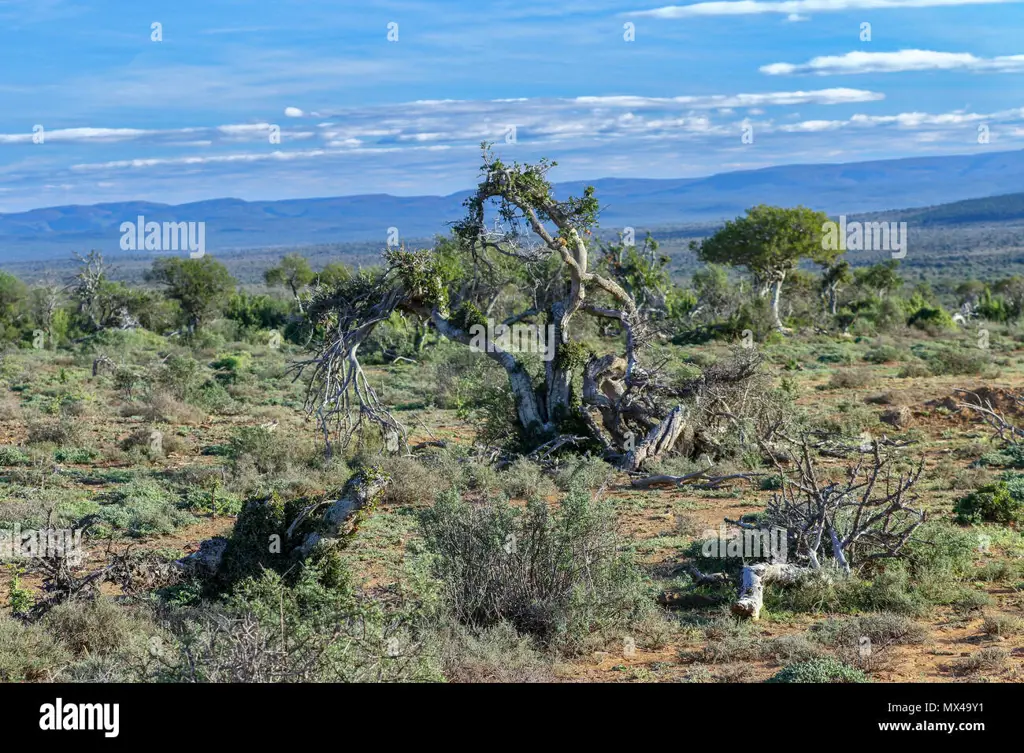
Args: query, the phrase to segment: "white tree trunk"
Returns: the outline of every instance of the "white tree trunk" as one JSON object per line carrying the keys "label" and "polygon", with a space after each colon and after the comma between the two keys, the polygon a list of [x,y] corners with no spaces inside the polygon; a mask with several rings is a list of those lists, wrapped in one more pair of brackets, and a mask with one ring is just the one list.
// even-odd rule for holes
{"label": "white tree trunk", "polygon": [[780,331],[784,329],[781,319],[779,310],[780,306],[781,289],[784,279],[780,278],[774,281],[772,285],[771,300],[771,307],[774,327]]}
{"label": "white tree trunk", "polygon": [[745,567],[742,572],[741,588],[737,602],[732,607],[732,613],[738,616],[758,620],[763,604],[763,589],[766,584],[774,582],[786,585],[794,584],[806,570],[798,566],[787,564],[760,563]]}

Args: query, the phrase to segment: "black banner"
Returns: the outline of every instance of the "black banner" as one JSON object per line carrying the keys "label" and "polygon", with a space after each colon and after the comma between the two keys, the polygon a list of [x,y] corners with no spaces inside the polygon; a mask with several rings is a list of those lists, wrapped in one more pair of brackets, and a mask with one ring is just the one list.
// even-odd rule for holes
{"label": "black banner", "polygon": [[712,684],[569,684],[543,685],[120,685],[48,684],[0,685],[4,743],[85,744],[87,750],[124,748],[161,740],[174,744],[190,741],[218,744],[295,745],[304,738],[354,742],[370,734],[385,734],[389,744],[407,739],[424,745],[442,729],[447,740],[501,740],[520,733],[540,742],[547,733],[561,738],[571,728],[572,740],[608,743],[609,736],[664,735],[663,743],[681,743],[687,735],[723,735],[722,746],[734,747],[741,724],[749,730],[754,745],[820,733],[845,742],[888,739],[902,744],[946,738],[965,745],[1004,737],[1017,728],[1018,689],[1008,685],[930,684],[808,685]]}

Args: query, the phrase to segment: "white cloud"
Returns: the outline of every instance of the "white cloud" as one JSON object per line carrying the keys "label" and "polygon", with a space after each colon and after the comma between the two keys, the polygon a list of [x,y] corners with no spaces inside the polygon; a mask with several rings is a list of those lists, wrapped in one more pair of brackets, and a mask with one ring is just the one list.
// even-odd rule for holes
{"label": "white cloud", "polygon": [[[44,143],[57,141],[70,142],[115,142],[135,139],[150,134],[159,132],[135,129],[119,128],[76,128],[48,130],[44,129],[42,133]],[[30,133],[16,134],[0,134],[0,143],[32,143],[34,134]]]}
{"label": "white cloud", "polygon": [[305,113],[301,109],[294,107],[289,106],[285,108],[284,113],[286,117],[299,118],[304,117]]}
{"label": "white cloud", "polygon": [[759,71],[768,75],[812,74],[825,75],[872,73],[938,70],[948,71],[955,70],[982,72],[1024,72],[1024,55],[1004,56],[986,59],[977,57],[969,53],[952,53],[913,49],[907,49],[894,52],[870,52],[856,51],[836,56],[818,56],[803,64],[777,63],[762,66]]}
{"label": "white cloud", "polygon": [[714,109],[728,107],[757,107],[778,105],[816,104],[831,105],[875,101],[884,99],[884,94],[865,90],[846,88],[831,88],[811,91],[775,92],[754,94],[684,96],[669,98],[659,98],[632,96],[593,96],[577,97],[574,101],[581,104],[617,107],[652,107],[670,104],[682,105],[697,109]]}
{"label": "white cloud", "polygon": [[672,19],[699,16],[721,16],[754,15],[772,13],[792,15],[816,12],[832,12],[868,9],[900,9],[1016,3],[1022,0],[784,0],[780,2],[759,2],[755,0],[701,2],[688,5],[670,5],[646,11],[634,12],[629,15]]}
{"label": "white cloud", "polygon": [[796,13],[792,13],[787,16],[786,21],[789,22],[800,22],[809,21],[810,17]]}
{"label": "white cloud", "polygon": [[[910,112],[891,115],[877,115],[855,114],[847,120],[812,120],[779,126],[777,130],[784,132],[814,132],[829,131],[847,127],[866,128],[893,126],[902,130],[913,130],[925,128],[944,127],[955,129],[961,126],[983,122],[1005,122],[1024,119],[1024,107],[983,114],[958,111],[934,114],[919,112]],[[934,135],[925,140],[935,140],[934,131],[926,131]]]}
{"label": "white cloud", "polygon": [[846,121],[812,120],[794,124],[780,126],[778,130],[785,132],[817,132],[835,130],[842,127]]}

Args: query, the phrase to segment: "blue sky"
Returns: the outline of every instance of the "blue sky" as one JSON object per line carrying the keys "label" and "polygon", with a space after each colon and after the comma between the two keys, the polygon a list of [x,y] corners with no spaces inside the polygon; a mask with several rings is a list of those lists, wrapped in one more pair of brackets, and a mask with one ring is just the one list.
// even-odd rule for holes
{"label": "blue sky", "polygon": [[[467,188],[476,180],[479,141],[492,140],[507,159],[555,158],[557,181],[613,177],[689,177],[761,166],[1019,149],[1024,143],[1024,4],[1015,0],[811,0],[689,3],[588,0],[492,2],[268,2],[211,0],[144,3],[49,0],[0,0],[0,213],[53,205],[138,200],[178,203],[213,198],[273,199],[366,193],[443,194]],[[153,23],[162,24],[162,41],[151,40]],[[389,24],[397,24],[397,41],[388,41]],[[32,142],[35,126],[42,126],[42,143]],[[989,129],[987,143],[979,143],[979,126]],[[861,41],[863,23],[870,24],[870,41]],[[273,126],[280,128],[280,143],[270,143]],[[635,39],[627,41],[626,24],[633,24]]]}

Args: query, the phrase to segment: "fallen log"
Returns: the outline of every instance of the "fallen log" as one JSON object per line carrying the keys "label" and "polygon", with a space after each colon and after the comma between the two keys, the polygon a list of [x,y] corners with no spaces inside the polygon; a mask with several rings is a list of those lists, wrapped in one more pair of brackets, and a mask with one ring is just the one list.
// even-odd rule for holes
{"label": "fallen log", "polygon": [[804,568],[789,564],[765,563],[759,563],[744,568],[742,572],[740,591],[738,598],[731,608],[732,613],[739,617],[748,618],[758,620],[763,604],[763,596],[764,586],[769,583],[778,583],[784,585],[791,585],[797,582],[808,570]]}

